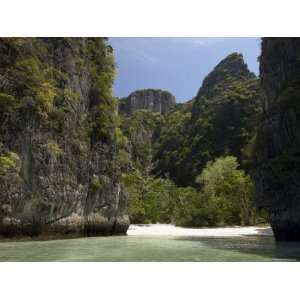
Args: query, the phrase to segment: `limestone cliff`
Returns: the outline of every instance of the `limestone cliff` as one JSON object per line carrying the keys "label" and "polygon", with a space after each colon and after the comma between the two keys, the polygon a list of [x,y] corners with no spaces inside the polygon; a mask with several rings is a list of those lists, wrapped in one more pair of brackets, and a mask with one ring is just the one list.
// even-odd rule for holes
{"label": "limestone cliff", "polygon": [[154,167],[155,162],[153,158],[154,153],[160,136],[160,131],[161,127],[164,123],[164,116],[159,113],[155,113],[143,110],[136,110],[132,115],[127,117],[123,115],[121,126],[122,130],[128,141],[127,146],[127,151],[130,158],[130,169],[139,169],[143,175],[149,175],[152,171]]}
{"label": "limestone cliff", "polygon": [[129,223],[127,212],[126,196],[120,185],[120,170],[118,162],[118,145],[116,141],[117,123],[115,119],[117,115],[117,107],[111,95],[114,67],[111,49],[103,38],[0,38],[0,206],[0,234],[9,235],[23,234],[36,235],[45,232],[55,232],[94,235],[126,233]]}
{"label": "limestone cliff", "polygon": [[176,102],[175,97],[170,93],[166,91],[150,89],[145,89],[147,90],[142,90],[136,91],[131,94],[126,98],[120,100],[119,107],[119,111],[124,114],[128,115],[132,115],[134,111],[142,109],[152,112],[157,112],[162,114],[166,114],[175,106]]}
{"label": "limestone cliff", "polygon": [[258,134],[256,146],[256,160],[257,166],[256,181],[258,200],[259,205],[268,209],[270,213],[272,227],[277,240],[289,241],[300,240],[300,162],[299,158],[300,140],[300,53],[300,38],[264,38],[262,41],[262,52],[260,60],[261,85],[265,95],[264,100],[264,120]]}
{"label": "limestone cliff", "polygon": [[241,54],[233,53],[223,59],[207,76],[204,80],[197,95],[193,100],[178,107],[167,116],[166,126],[161,130],[160,145],[156,157],[158,161],[156,170],[159,175],[166,175],[180,185],[186,186],[195,184],[195,179],[201,172],[207,162],[224,155],[235,155],[241,164],[243,160],[243,150],[254,136],[258,116],[261,110],[259,98],[259,85],[258,78],[250,72]]}

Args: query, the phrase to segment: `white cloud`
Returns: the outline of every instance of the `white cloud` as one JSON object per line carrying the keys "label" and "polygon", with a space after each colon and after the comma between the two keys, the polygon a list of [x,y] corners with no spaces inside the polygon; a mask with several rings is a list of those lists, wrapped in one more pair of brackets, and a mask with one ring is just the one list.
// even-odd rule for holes
{"label": "white cloud", "polygon": [[226,38],[186,38],[185,41],[188,44],[200,47],[207,46],[212,46],[210,45],[218,43],[223,42]]}
{"label": "white cloud", "polygon": [[149,63],[153,63],[157,62],[157,59],[145,45],[146,38],[112,38],[111,41],[110,41],[116,51],[121,51],[125,53],[127,55],[129,55],[133,57],[138,60],[144,61]]}
{"label": "white cloud", "polygon": [[211,38],[207,37],[165,37],[161,38],[136,38],[139,39],[144,43],[147,42],[147,43],[155,45],[165,43],[172,43],[181,44],[183,47],[188,46],[209,46],[213,44],[221,42],[229,38],[219,37],[215,37]]}
{"label": "white cloud", "polygon": [[[162,60],[162,56],[160,51],[163,49],[168,49],[173,45],[180,46],[184,49],[184,48],[191,49],[210,46],[213,44],[221,42],[227,38],[200,38],[192,37],[188,38],[184,37],[183,38],[177,37],[156,37],[150,38],[138,37],[136,38],[111,38],[110,42],[111,42],[116,51],[122,51],[125,55],[129,55],[134,58],[138,60],[152,65],[157,63]],[[169,55],[168,54],[167,50],[166,51],[165,55]]]}

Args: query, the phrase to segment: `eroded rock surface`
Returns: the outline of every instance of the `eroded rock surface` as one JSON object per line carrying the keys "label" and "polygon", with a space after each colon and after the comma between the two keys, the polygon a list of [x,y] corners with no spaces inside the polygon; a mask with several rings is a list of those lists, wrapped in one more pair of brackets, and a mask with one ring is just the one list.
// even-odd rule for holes
{"label": "eroded rock surface", "polygon": [[131,94],[126,98],[120,100],[119,107],[120,112],[127,115],[131,115],[137,110],[143,109],[152,112],[157,112],[163,114],[167,114],[171,109],[175,107],[176,103],[175,97],[170,93],[166,91],[150,89],[145,89],[147,90],[142,90],[136,91]]}
{"label": "eroded rock surface", "polygon": [[126,233],[129,223],[127,212],[127,197],[120,184],[121,173],[118,162],[118,149],[115,139],[115,125],[112,118],[106,120],[103,115],[115,116],[117,108],[114,104],[110,94],[114,68],[111,49],[103,39],[91,38],[2,38],[0,42],[0,207],[0,234],[11,236],[16,234],[35,235],[45,232],[71,233],[93,235],[122,234]]}

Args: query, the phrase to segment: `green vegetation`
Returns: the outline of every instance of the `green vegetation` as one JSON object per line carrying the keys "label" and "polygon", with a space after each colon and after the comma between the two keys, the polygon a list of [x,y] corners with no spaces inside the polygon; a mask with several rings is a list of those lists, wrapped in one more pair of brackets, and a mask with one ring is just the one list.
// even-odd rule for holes
{"label": "green vegetation", "polygon": [[43,82],[39,87],[36,92],[36,101],[39,103],[43,110],[48,111],[50,111],[56,94],[54,86],[48,82]]}
{"label": "green vegetation", "polygon": [[190,145],[189,146],[185,146],[187,135],[187,125],[191,118],[191,113],[192,103],[188,101],[188,103],[177,105],[174,110],[169,113],[165,118],[162,124],[159,136],[154,147],[154,155],[155,167],[153,171],[155,175],[170,177],[178,184],[176,178],[181,178],[185,175],[181,173],[183,169],[180,170],[179,167],[186,156]]}
{"label": "green vegetation", "polygon": [[256,210],[254,203],[255,191],[254,184],[249,174],[252,167],[252,155],[256,137],[256,128],[262,112],[260,101],[258,80],[254,74],[250,73],[239,54],[232,54],[223,60],[206,78],[196,98],[186,103],[178,105],[167,114],[163,116],[143,110],[138,110],[128,117],[122,116],[121,125],[122,130],[128,141],[129,158],[126,159],[129,167],[123,176],[123,183],[129,194],[129,210],[132,223],[172,223],[183,226],[196,226],[250,225],[259,222],[265,222],[266,216]]}
{"label": "green vegetation", "polygon": [[164,117],[160,114],[151,112],[144,110],[137,110],[129,117],[122,116],[121,123],[121,129],[123,133],[127,140],[128,147],[130,148],[130,154],[133,166],[138,169],[144,174],[148,174],[152,171],[154,159],[153,160],[154,150],[155,146],[156,148],[156,143],[160,134],[159,132],[162,125],[164,121]]}
{"label": "green vegetation", "polygon": [[18,97],[22,98],[26,97],[30,97],[36,101],[37,107],[41,112],[48,112],[51,110],[56,93],[56,89],[54,85],[55,84],[50,71],[38,58],[34,57],[29,58],[21,59],[17,61],[13,69],[11,69],[11,76],[14,76],[16,84],[16,93]]}
{"label": "green vegetation", "polygon": [[[64,66],[55,67],[51,62],[54,49],[70,49],[74,54],[74,58],[78,61],[75,72],[79,74],[87,69],[90,73],[90,78],[92,83],[91,96],[94,107],[103,102],[107,105],[113,102],[112,95],[112,86],[115,73],[115,67],[112,50],[104,38],[87,38],[85,47],[81,45],[79,39],[69,38],[2,38],[1,43],[0,50],[2,54],[0,66],[5,67],[5,73],[6,83],[1,85],[0,94],[0,105],[4,102],[13,102],[14,99],[21,104],[20,109],[22,109],[22,105],[31,105],[38,116],[44,117],[59,109],[61,113],[68,113],[66,108],[71,105],[69,102],[76,102],[80,97],[77,91],[71,89],[67,86],[67,82],[73,80],[70,76],[71,68]],[[104,107],[100,106],[98,112]],[[112,104],[114,110],[116,105]],[[101,132],[106,129],[100,129]],[[107,125],[103,126],[107,129]]]}
{"label": "green vegetation", "polygon": [[[115,74],[115,64],[112,49],[105,38],[88,38],[84,39],[70,38],[2,38],[0,44],[1,58],[0,67],[3,67],[0,79],[6,78],[0,82],[0,124],[12,122],[16,119],[24,118],[24,112],[32,112],[31,118],[38,120],[42,126],[54,128],[57,134],[68,135],[78,144],[92,140],[93,143],[100,142],[109,144],[116,142],[121,143],[122,133],[117,129],[120,123],[117,113],[117,102],[112,96],[112,87]],[[76,77],[81,78],[85,74],[89,74],[88,79],[84,84],[92,86],[85,104],[91,106],[84,108],[79,106],[82,95],[82,87],[78,86]],[[73,118],[74,114],[79,115],[79,109],[84,110],[80,115],[84,124],[81,129],[76,131],[65,121]],[[90,110],[91,118],[86,120],[86,109]],[[64,62],[60,60],[65,56]],[[76,121],[74,118],[74,126]]]}
{"label": "green vegetation", "polygon": [[80,95],[76,92],[69,88],[65,88],[63,91],[63,97],[65,101],[70,102],[76,102],[80,100]]}
{"label": "green vegetation", "polygon": [[120,120],[117,113],[118,109],[118,105],[117,100],[112,97],[112,88],[115,75],[115,65],[112,48],[105,43],[105,39],[91,38],[88,41],[88,55],[93,64],[90,65],[89,70],[92,76],[92,86],[90,94],[91,105],[95,113],[95,117],[94,121],[91,125],[91,135],[93,140],[97,141],[101,140],[107,143],[118,142],[122,139],[120,129],[119,131]]}
{"label": "green vegetation", "polygon": [[5,175],[8,172],[13,171],[17,171],[20,160],[19,156],[14,152],[7,152],[9,153],[0,155],[0,173],[1,175]]}
{"label": "green vegetation", "polygon": [[172,182],[166,179],[152,177],[144,175],[136,169],[135,171],[122,175],[122,181],[129,195],[129,213],[131,218],[131,222],[136,223],[154,223],[158,222],[163,223],[168,223],[173,222],[173,207],[172,203],[175,203],[175,199],[173,194],[176,187]]}
{"label": "green vegetation", "polygon": [[[183,226],[203,226],[248,225],[255,223],[257,214],[254,204],[254,184],[249,176],[256,137],[256,127],[262,110],[260,104],[258,79],[248,71],[240,55],[234,54],[226,58],[207,76],[194,100],[175,106],[171,111],[163,115],[145,110],[137,110],[130,116],[118,114],[118,101],[111,95],[115,73],[115,64],[112,49],[104,38],[88,38],[84,39],[68,38],[9,38],[0,40],[0,131],[7,140],[8,133],[12,137],[21,135],[25,126],[30,134],[32,128],[37,128],[38,142],[51,157],[65,159],[64,152],[89,155],[93,151],[103,159],[103,166],[91,166],[90,192],[97,193],[109,183],[117,184],[122,173],[122,186],[129,197],[129,212],[132,223],[172,223]],[[21,149],[6,143],[0,151],[0,173],[19,172],[19,157],[9,149]],[[166,98],[170,96],[169,92],[152,90]],[[151,90],[136,92],[138,97]],[[74,163],[74,169],[82,166]],[[5,184],[9,184],[9,178],[5,178]]]}
{"label": "green vegetation", "polygon": [[138,97],[142,97],[146,94],[153,93],[154,95],[161,94],[163,95],[161,96],[167,98],[173,95],[168,91],[158,89],[154,89],[148,88],[150,89],[141,89],[137,91],[133,92],[133,94],[134,94]]}
{"label": "green vegetation", "polygon": [[[119,125],[119,118],[117,114],[117,104],[115,100],[111,99],[112,100],[103,100],[96,106],[95,111],[95,120],[92,124],[92,138],[95,140],[102,140],[108,143],[114,141],[116,137],[116,129]],[[118,131],[117,135],[121,134]]]}
{"label": "green vegetation", "polygon": [[56,157],[58,157],[62,155],[63,155],[64,152],[55,141],[50,141],[45,145],[48,152],[52,155]]}
{"label": "green vegetation", "polygon": [[109,182],[109,180],[106,176],[102,175],[103,176],[98,176],[94,175],[92,178],[90,186],[90,190],[93,192],[95,192],[102,188],[105,184],[107,182]]}
{"label": "green vegetation", "polygon": [[158,164],[154,174],[170,177],[179,186],[195,186],[195,179],[208,162],[225,155],[232,155],[238,158],[239,163],[244,163],[243,150],[251,141],[255,135],[262,111],[259,93],[259,85],[258,80],[253,74],[249,72],[240,55],[233,54],[223,60],[205,79],[202,86],[194,100],[178,107],[166,116],[166,125],[161,129],[160,141],[154,155]]}
{"label": "green vegetation", "polygon": [[206,167],[197,178],[198,188],[188,187],[178,187],[170,179],[156,178],[144,175],[138,170],[123,175],[123,182],[129,194],[129,211],[132,223],[172,223],[183,226],[213,226],[236,225],[251,225],[256,223],[255,215],[253,182],[245,172],[240,170],[236,157],[228,156],[208,163]]}
{"label": "green vegetation", "polygon": [[214,224],[236,224],[249,225],[254,223],[254,210],[254,187],[252,182],[250,176],[246,175],[244,171],[238,169],[239,165],[236,158],[232,156],[228,156],[223,158],[219,158],[212,162],[207,163],[206,168],[202,171],[201,175],[197,177],[197,181],[202,185],[203,197],[209,205],[211,205],[213,209],[215,217]]}

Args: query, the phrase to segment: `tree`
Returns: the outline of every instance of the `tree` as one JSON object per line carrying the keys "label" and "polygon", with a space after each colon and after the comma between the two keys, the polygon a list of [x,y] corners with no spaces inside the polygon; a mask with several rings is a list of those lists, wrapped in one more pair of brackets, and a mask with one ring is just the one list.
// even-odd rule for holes
{"label": "tree", "polygon": [[236,157],[230,156],[225,157],[221,157],[212,162],[207,163],[206,167],[201,174],[196,180],[202,187],[202,198],[206,203],[205,207],[214,217],[214,221],[215,225],[235,225],[233,224],[249,225],[254,222],[254,217],[253,184],[250,177],[242,170],[238,169],[239,165]]}

